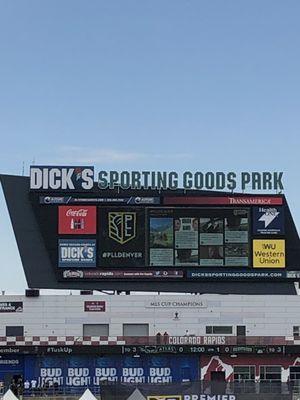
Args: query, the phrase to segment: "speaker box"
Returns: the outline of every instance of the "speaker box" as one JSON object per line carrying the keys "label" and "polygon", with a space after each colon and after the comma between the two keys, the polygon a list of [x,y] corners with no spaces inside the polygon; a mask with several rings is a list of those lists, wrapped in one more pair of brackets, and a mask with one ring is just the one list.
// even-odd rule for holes
{"label": "speaker box", "polygon": [[81,290],[80,293],[80,295],[93,295],[93,290]]}
{"label": "speaker box", "polygon": [[26,297],[39,297],[40,292],[39,291],[38,289],[26,289],[25,294]]}

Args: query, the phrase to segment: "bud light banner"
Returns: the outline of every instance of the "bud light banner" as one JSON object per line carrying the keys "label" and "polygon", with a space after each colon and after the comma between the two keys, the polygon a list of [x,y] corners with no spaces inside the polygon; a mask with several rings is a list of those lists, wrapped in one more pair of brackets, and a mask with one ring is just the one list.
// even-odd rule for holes
{"label": "bud light banner", "polygon": [[89,239],[71,240],[67,240],[59,239],[59,244],[58,267],[96,267],[96,240]]}
{"label": "bud light banner", "polygon": [[98,386],[102,383],[126,383],[135,384],[158,383],[188,382],[198,379],[198,357],[194,356],[157,356],[159,355],[151,356],[136,357],[128,356],[89,356],[83,355],[77,356],[73,355],[68,357],[62,356],[50,356],[40,357],[28,356],[25,360],[25,378],[29,380],[36,379],[39,386],[43,386],[47,383],[55,383],[62,387]]}
{"label": "bud light banner", "polygon": [[269,235],[273,234],[278,235],[284,235],[284,211],[283,207],[253,207],[253,233],[256,234]]}
{"label": "bud light banner", "polygon": [[74,234],[78,235],[85,234],[96,234],[96,206],[59,206],[59,215],[58,234]]}
{"label": "bud light banner", "polygon": [[99,264],[103,267],[144,267],[145,263],[145,213],[143,209],[137,208],[102,207],[98,209],[99,217],[98,223],[100,227],[98,248]]}

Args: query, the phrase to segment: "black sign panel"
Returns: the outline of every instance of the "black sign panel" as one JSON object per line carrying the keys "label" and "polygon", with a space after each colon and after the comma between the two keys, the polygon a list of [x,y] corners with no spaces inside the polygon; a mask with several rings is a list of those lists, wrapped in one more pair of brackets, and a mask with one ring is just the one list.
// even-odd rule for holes
{"label": "black sign panel", "polygon": [[156,205],[160,204],[160,197],[142,197],[138,196],[124,197],[92,197],[56,196],[39,196],[39,203],[45,205],[70,204],[74,204],[78,205],[82,204],[109,205],[124,205],[145,206],[149,206]]}
{"label": "black sign panel", "polygon": [[[138,346],[122,346],[122,353],[130,355],[139,354],[221,354],[284,354],[285,350],[285,346],[263,346],[247,345],[243,346],[221,345],[217,346],[201,345],[192,346],[185,345],[181,346],[175,345],[140,345]],[[299,347],[298,350],[299,353]]]}
{"label": "black sign panel", "polygon": [[111,346],[107,345],[93,346],[83,346],[77,345],[69,346],[65,345],[45,346],[26,346],[0,346],[0,355],[24,354],[53,355],[59,355],[82,354],[100,354],[98,355],[107,354],[122,354],[122,346]]}
{"label": "black sign panel", "polygon": [[4,313],[19,312],[23,312],[23,302],[0,302],[0,313]]}
{"label": "black sign panel", "polygon": [[177,382],[152,385],[141,383],[135,383],[134,387],[130,384],[103,385],[101,388],[101,398],[104,400],[111,400],[117,396],[118,400],[128,400],[134,397],[146,400],[254,400],[264,400],[268,399],[277,400],[291,400],[293,397],[292,393],[288,391],[285,385],[285,392],[281,394],[281,386],[276,382],[269,382],[257,384],[253,382],[239,382],[207,381],[192,382],[187,379],[182,381],[181,383]]}
{"label": "black sign panel", "polygon": [[98,209],[98,226],[100,226],[98,240],[98,255],[99,265],[103,267],[132,267],[145,265],[145,244],[144,240],[145,234],[145,214],[143,209],[135,208],[103,207]]}

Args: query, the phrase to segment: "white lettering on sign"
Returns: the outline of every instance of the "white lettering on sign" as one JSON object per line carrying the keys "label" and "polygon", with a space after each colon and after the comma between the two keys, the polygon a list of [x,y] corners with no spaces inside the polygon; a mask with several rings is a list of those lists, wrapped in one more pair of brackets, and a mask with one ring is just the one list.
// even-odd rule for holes
{"label": "white lettering on sign", "polygon": [[57,190],[69,190],[80,189],[89,190],[93,188],[94,182],[94,169],[85,167],[30,167],[30,190],[44,190],[48,189]]}
{"label": "white lettering on sign", "polygon": [[140,368],[123,368],[122,371],[122,379],[121,377],[122,382],[127,383],[145,383],[144,369],[139,367]]}
{"label": "white lettering on sign", "polygon": [[226,337],[224,336],[172,336],[168,336],[168,344],[178,345],[182,345],[186,344],[190,345],[199,345],[203,344],[208,345],[219,345],[226,344]]}
{"label": "white lettering on sign", "polygon": [[40,371],[40,376],[43,377],[58,377],[62,376],[62,369],[60,368],[41,368]]}
{"label": "white lettering on sign", "polygon": [[112,367],[113,368],[95,368],[95,376],[93,380],[93,384],[95,385],[99,385],[99,384],[104,381],[113,382],[118,382],[117,369]]}
{"label": "white lettering on sign", "polygon": [[172,382],[171,369],[168,367],[163,368],[159,367],[150,367],[149,372],[148,383],[170,383]]}
{"label": "white lettering on sign", "polygon": [[67,247],[69,248],[63,247],[61,249],[61,258],[64,259],[70,259],[68,258],[75,259],[80,259],[91,258],[91,260],[94,256],[94,248],[92,247],[84,247],[80,246],[82,247]]}
{"label": "white lettering on sign", "polygon": [[192,301],[174,300],[172,301],[150,301],[146,302],[145,307],[148,308],[206,308],[208,303],[204,300]]}
{"label": "white lettering on sign", "polygon": [[88,213],[88,210],[86,209],[72,210],[74,209],[68,209],[67,213],[66,211],[66,216],[81,217],[86,217]]}
{"label": "white lettering on sign", "polygon": [[91,379],[89,375],[89,368],[68,368],[68,376],[66,380],[67,387],[68,386],[85,386],[90,385],[91,381]]}

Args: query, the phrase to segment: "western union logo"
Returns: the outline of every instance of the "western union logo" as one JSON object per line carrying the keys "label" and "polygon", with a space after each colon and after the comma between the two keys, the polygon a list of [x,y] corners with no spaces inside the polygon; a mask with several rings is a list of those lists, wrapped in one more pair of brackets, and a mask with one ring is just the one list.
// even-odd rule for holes
{"label": "western union logo", "polygon": [[253,268],[285,268],[285,240],[253,240]]}
{"label": "western union logo", "polygon": [[109,237],[119,243],[124,244],[135,238],[136,234],[136,213],[132,212],[109,212]]}

